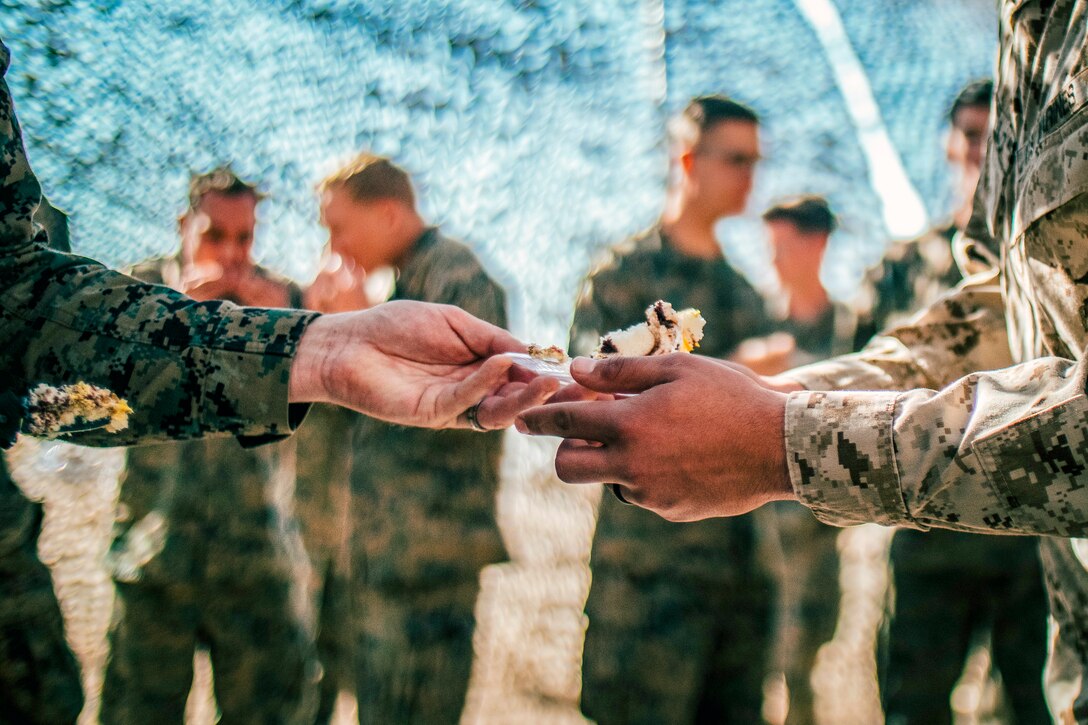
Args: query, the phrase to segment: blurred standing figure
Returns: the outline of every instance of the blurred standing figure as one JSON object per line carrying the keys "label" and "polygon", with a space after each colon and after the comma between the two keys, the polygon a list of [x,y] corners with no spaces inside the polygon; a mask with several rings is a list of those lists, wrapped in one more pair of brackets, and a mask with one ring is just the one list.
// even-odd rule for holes
{"label": "blurred standing figure", "polygon": [[[225,722],[291,723],[311,717],[317,676],[306,615],[295,581],[304,564],[303,551],[275,489],[278,447],[243,448],[232,438],[137,447],[130,450],[122,484],[117,525],[110,560],[118,595],[118,611],[110,638],[111,654],[103,690],[101,718],[104,723],[182,723],[192,679],[194,649],[207,648],[213,665],[215,698]],[[198,300],[224,299],[252,307],[301,307],[301,291],[296,285],[253,263],[251,256],[259,192],[226,167],[192,177],[187,211],[180,217],[181,249],[177,255],[149,260],[134,267],[130,273],[143,281],[166,284]]]}
{"label": "blurred standing figure", "polygon": [[[586,606],[589,622],[584,651],[582,701],[584,714],[600,723],[755,723],[761,720],[761,691],[771,639],[773,583],[758,561],[753,517],[676,524],[607,496],[601,504],[591,562],[593,582]],[[672,126],[677,179],[661,222],[614,248],[610,259],[590,274],[579,297],[570,339],[571,352],[584,355],[594,351],[601,334],[642,321],[646,307],[661,298],[678,308],[695,307],[707,318],[706,334],[698,353],[724,359],[747,336],[767,334],[772,327],[759,294],[725,260],[714,230],[718,220],[744,211],[760,156],[758,117],[751,109],[721,96],[694,98]]]}
{"label": "blurred standing figure", "polygon": [[[789,697],[786,724],[809,725],[816,722],[811,676],[819,648],[834,636],[840,604],[839,559],[836,544],[840,529],[820,523],[808,509],[792,501],[774,505],[774,519],[781,548],[774,564],[779,583],[774,669],[784,674]],[[789,334],[795,344],[792,353],[783,370],[852,351],[858,319],[849,306],[830,298],[819,276],[831,233],[838,223],[825,198],[804,195],[774,204],[763,215],[779,286],[772,310],[779,321],[779,330]]]}
{"label": "blurred standing figure", "polygon": [[[971,646],[989,634],[994,668],[999,671],[1009,705],[1018,723],[1048,722],[1049,715],[1044,701],[1043,672],[1047,649],[1047,603],[1037,541],[1034,537],[988,537],[943,530],[926,532],[903,529],[896,532],[891,547],[892,608],[882,680],[882,692],[888,725],[949,723],[951,719],[950,695],[961,674]],[[895,246],[886,261],[873,273],[873,333],[901,320],[905,314],[926,307],[967,273],[986,261],[968,256],[950,242],[969,220],[988,129],[993,83],[986,80],[969,83],[952,104],[946,157],[958,178],[959,205],[950,221],[917,240]]]}
{"label": "blurred standing figure", "polygon": [[[482,567],[506,559],[494,514],[503,433],[410,429],[360,417],[354,436],[355,461],[352,470],[352,598],[355,633],[356,684],[360,723],[457,723],[463,707],[473,656],[474,609]],[[321,209],[332,251],[367,274],[383,266],[395,266],[398,276],[392,297],[455,305],[486,321],[505,326],[505,294],[466,246],[446,237],[420,217],[409,175],[386,158],[364,153],[323,182]]]}
{"label": "blurred standing figure", "polygon": [[[352,433],[360,416],[353,411],[338,406],[315,403],[294,436],[294,497],[296,517],[310,562],[309,589],[314,608],[317,655],[323,670],[315,723],[329,723],[333,717],[339,692],[354,690],[351,603],[350,549],[351,545],[350,478],[353,456]],[[373,306],[363,285],[365,274],[335,253],[329,252],[319,274],[304,295],[305,307],[325,314],[363,309]]]}

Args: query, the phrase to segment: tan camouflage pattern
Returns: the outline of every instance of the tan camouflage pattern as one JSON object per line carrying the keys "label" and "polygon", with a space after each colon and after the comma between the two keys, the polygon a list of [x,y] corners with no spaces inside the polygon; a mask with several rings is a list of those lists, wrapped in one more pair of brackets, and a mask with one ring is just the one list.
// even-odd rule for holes
{"label": "tan camouflage pattern", "polygon": [[350,475],[353,457],[352,436],[359,414],[333,405],[315,404],[294,436],[295,515],[310,562],[308,585],[315,615],[317,655],[324,671],[315,723],[329,722],[334,710],[337,696],[341,690],[353,691],[350,585],[351,524],[350,519]]}
{"label": "tan camouflage pattern", "polygon": [[[759,722],[764,662],[770,649],[774,589],[771,577],[758,560],[753,517],[676,524],[605,495],[601,504],[591,559],[593,580],[586,606],[589,622],[584,649],[582,705],[584,714],[604,725],[614,723]],[[657,226],[620,244],[589,275],[579,296],[570,338],[571,353],[589,354],[602,334],[643,320],[645,308],[660,298],[677,308],[696,307],[708,322],[698,354],[725,357],[746,337],[766,334],[774,328],[758,293],[723,258],[704,260],[677,253]]]}
{"label": "tan camouflage pattern", "polygon": [[[950,531],[898,530],[889,550],[892,583],[889,621],[880,656],[883,706],[888,721],[930,723],[951,722],[950,696],[976,637],[988,636],[992,667],[1000,673],[1006,703],[1019,722],[1043,722],[1047,717],[1041,676],[1046,659],[1047,637],[1045,622],[1047,606],[1037,542],[1034,537],[989,537]],[[929,230],[919,238],[893,245],[881,263],[868,272],[858,302],[866,308],[859,325],[859,341],[864,342],[876,332],[909,319],[910,314],[933,304],[962,280],[961,263],[968,272],[977,268],[979,258],[953,252],[965,250],[953,224]]]}
{"label": "tan camouflage pattern", "polygon": [[866,273],[854,304],[860,313],[858,342],[863,343],[877,333],[901,322],[920,309],[928,306],[959,283],[964,277],[953,254],[952,242],[957,230],[952,224],[931,229],[917,238],[895,243],[887,250],[883,259]]}
{"label": "tan camouflage pattern", "polygon": [[[473,609],[478,591],[478,575],[483,566],[507,559],[494,515],[503,433],[479,433],[463,430],[437,431],[405,428],[362,417],[354,432],[355,461],[352,469],[353,529],[353,614],[356,620],[356,676],[360,723],[456,723],[463,707],[472,660]],[[431,229],[422,236],[400,268],[393,298],[454,304],[487,321],[506,326],[505,295],[467,247]]]}
{"label": "tan camouflage pattern", "polygon": [[[118,591],[117,611],[111,633],[111,654],[103,688],[101,717],[102,723],[182,722],[191,684],[194,648],[208,648],[214,674],[216,701],[226,721],[294,722],[314,704],[316,673],[306,609],[300,608],[297,573],[304,570],[303,552],[291,513],[277,488],[280,444],[245,449],[230,437],[208,440],[140,446],[129,449],[119,500],[119,517],[109,557]],[[176,259],[159,257],[133,267],[133,277],[156,284],[170,278]],[[255,273],[286,286],[290,300],[301,301],[300,288],[258,266]]]}
{"label": "tan camouflage pattern", "polygon": [[[797,371],[793,376],[812,390],[855,388],[908,392],[807,392],[790,395],[786,417],[787,458],[795,493],[824,520],[842,524],[863,521],[997,533],[1030,533],[1072,537],[1088,535],[1088,408],[1083,351],[1088,340],[1088,111],[1088,44],[1088,3],[1083,0],[1022,0],[1002,3],[1000,45],[991,140],[969,233],[987,248],[1000,248],[1000,265],[995,276],[969,278],[953,294],[856,357]],[[1088,575],[1070,542],[1045,538],[1042,551],[1053,613],[1059,625],[1058,649],[1088,673],[1088,639],[1084,614],[1088,593]],[[1063,717],[1088,723],[1088,697],[1057,706]]]}

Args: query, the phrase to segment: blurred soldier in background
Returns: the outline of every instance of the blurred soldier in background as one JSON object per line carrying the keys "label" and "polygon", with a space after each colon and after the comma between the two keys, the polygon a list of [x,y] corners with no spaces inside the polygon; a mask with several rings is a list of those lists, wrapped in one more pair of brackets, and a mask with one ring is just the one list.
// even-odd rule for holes
{"label": "blurred soldier in background", "polygon": [[[182,722],[192,680],[194,650],[206,647],[213,665],[216,702],[226,722],[285,722],[305,715],[312,708],[319,669],[313,659],[307,612],[296,581],[304,566],[304,553],[285,509],[285,495],[275,489],[278,445],[246,449],[230,438],[138,447],[130,450],[121,489],[117,529],[109,558],[118,593],[118,609],[111,637],[111,655],[104,684],[101,717],[103,723]],[[145,281],[166,284],[198,300],[223,299],[247,306],[302,307],[301,289],[254,263],[251,257],[259,192],[225,167],[192,178],[187,212],[180,219],[181,247],[178,255],[153,259],[135,266],[130,274]]]}
{"label": "blurred soldier in background", "polygon": [[[751,517],[686,524],[673,524],[647,511],[622,504],[609,496],[602,500],[591,562],[593,582],[586,606],[589,622],[584,651],[582,701],[584,714],[603,724],[630,723],[760,722],[761,691],[771,640],[773,581],[757,561],[755,525]],[[726,261],[714,232],[717,221],[744,211],[760,156],[758,117],[750,108],[720,96],[696,97],[672,125],[677,180],[661,222],[616,247],[607,261],[589,275],[579,298],[570,337],[573,354],[591,354],[603,333],[642,321],[646,307],[661,298],[677,308],[696,307],[708,321],[699,354],[725,358],[745,337],[767,333],[772,327],[759,294]]]}
{"label": "blurred soldier in background", "polygon": [[[463,431],[439,432],[409,429],[361,417],[354,434],[355,462],[352,469],[352,557],[357,697],[360,723],[456,723],[463,707],[473,656],[474,610],[481,568],[507,558],[494,516],[502,433]],[[452,304],[497,325],[506,325],[505,295],[466,246],[446,237],[420,217],[409,175],[386,158],[364,153],[322,183],[322,220],[329,232],[331,250],[366,273],[391,265],[398,273],[393,298]]]}
{"label": "blurred soldier in background", "polygon": [[[773,668],[784,675],[788,696],[786,723],[790,725],[810,725],[816,722],[811,675],[819,648],[833,637],[840,607],[839,560],[836,544],[840,529],[820,523],[808,509],[792,501],[775,504],[772,516],[759,519],[776,528],[779,536],[766,538],[772,543],[781,542],[773,564],[780,583]],[[831,299],[819,278],[830,237],[838,222],[824,197],[801,196],[776,203],[763,214],[778,284],[771,306],[781,332],[789,335],[792,352],[779,371],[852,351],[858,320],[850,306]],[[747,341],[736,357],[741,361],[760,356],[743,350],[759,341]]]}
{"label": "blurred soldier in background", "polygon": [[[309,588],[315,615],[317,655],[323,670],[315,723],[331,722],[339,693],[354,690],[350,568],[351,526],[350,515],[350,477],[353,457],[352,434],[359,417],[354,411],[328,404],[314,404],[294,437],[295,513],[310,563]],[[364,286],[365,271],[328,249],[321,270],[304,294],[305,308],[325,313],[334,313],[368,308],[373,305]]]}
{"label": "blurred soldier in background", "polygon": [[[1000,673],[1009,706],[1019,723],[1045,722],[1048,717],[1044,699],[1042,674],[1047,652],[1046,600],[1036,538],[1025,537],[988,537],[942,530],[926,532],[904,529],[897,531],[891,545],[892,602],[886,653],[880,657],[884,666],[882,695],[889,724],[951,722],[950,696],[973,645],[991,639],[992,665]],[[951,220],[915,240],[894,246],[883,264],[870,275],[872,303],[871,331],[876,332],[903,319],[909,313],[926,307],[963,277],[990,262],[969,256],[951,242],[969,221],[989,129],[993,81],[983,80],[966,85],[952,104],[946,156],[957,179],[958,205]],[[975,246],[972,253],[985,254],[985,250]]]}

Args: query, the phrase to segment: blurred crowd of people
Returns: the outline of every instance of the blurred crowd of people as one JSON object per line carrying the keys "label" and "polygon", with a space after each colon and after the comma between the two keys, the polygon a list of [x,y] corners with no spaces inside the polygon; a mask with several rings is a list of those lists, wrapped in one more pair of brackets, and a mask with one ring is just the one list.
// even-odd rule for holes
{"label": "blurred crowd of people", "polygon": [[[494,513],[503,433],[411,429],[319,403],[291,440],[249,448],[231,438],[147,445],[129,449],[108,565],[118,592],[100,714],[103,723],[182,722],[192,682],[194,651],[206,650],[212,663],[215,700],[224,722],[329,722],[340,691],[355,693],[360,723],[443,723],[460,719],[473,661],[474,612],[481,568],[507,558]],[[708,322],[700,354],[737,362],[765,375],[858,349],[888,325],[927,305],[985,261],[957,245],[979,176],[993,91],[989,80],[970,83],[950,105],[947,158],[958,193],[958,208],[918,239],[897,242],[866,278],[857,300],[835,301],[821,283],[820,268],[839,220],[827,200],[804,189],[761,212],[778,285],[762,294],[723,255],[718,222],[745,212],[761,156],[760,119],[749,107],[723,96],[695,97],[668,127],[672,169],[664,214],[652,227],[612,246],[587,275],[574,307],[568,351],[590,355],[602,334],[638,321],[656,299],[699,309]],[[767,681],[781,678],[788,694],[787,723],[816,723],[811,675],[819,649],[833,637],[839,616],[838,529],[822,524],[802,505],[787,502],[750,515],[678,525],[607,495],[601,500],[593,547],[583,663],[582,713],[601,724],[762,722]],[[192,176],[175,253],[134,264],[127,273],[202,300],[228,300],[246,306],[342,312],[404,299],[451,304],[502,327],[507,324],[506,295],[470,249],[421,217],[410,176],[388,158],[364,152],[322,182],[317,191],[328,244],[317,277],[304,288],[253,261],[262,186],[225,166]],[[891,548],[892,589],[878,658],[888,723],[950,723],[949,697],[971,647],[986,643],[1015,723],[1045,722],[1042,674],[1047,645],[1046,602],[1036,544],[1031,538],[900,532]],[[83,705],[77,687],[67,689],[70,715]]]}

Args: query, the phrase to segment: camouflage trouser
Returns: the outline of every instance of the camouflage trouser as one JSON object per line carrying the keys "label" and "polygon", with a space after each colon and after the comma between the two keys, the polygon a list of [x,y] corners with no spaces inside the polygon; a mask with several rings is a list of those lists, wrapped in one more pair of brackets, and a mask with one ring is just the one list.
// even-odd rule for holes
{"label": "camouflage trouser", "polygon": [[353,639],[351,632],[350,578],[331,563],[321,566],[322,561],[313,561],[317,583],[315,610],[317,627],[316,642],[316,653],[323,671],[320,687],[317,710],[314,719],[314,723],[327,723],[331,721],[339,694],[342,689],[351,690],[353,681]]}
{"label": "camouflage trouser", "polygon": [[309,590],[315,615],[317,655],[323,670],[315,723],[330,722],[340,690],[353,690],[353,663],[352,658],[350,545],[351,541],[350,476],[353,454],[349,436],[358,414],[335,406],[315,404],[292,440],[296,447],[290,451],[295,473],[294,497],[295,515],[310,564]]}
{"label": "camouflage trouser", "polygon": [[288,596],[271,596],[268,588],[199,587],[183,584],[161,586],[118,583],[118,602],[121,614],[111,633],[111,654],[103,690],[101,721],[106,724],[183,723],[186,702],[193,680],[193,658],[196,647],[207,646],[214,673],[214,693],[224,723],[302,723],[312,721],[318,671],[307,634],[297,625],[297,615],[281,604]]}
{"label": "camouflage trouser", "polygon": [[991,631],[993,667],[1000,672],[1010,707],[1020,724],[1049,722],[1043,689],[1043,673],[1047,649],[1047,601],[1038,554],[1038,539],[1021,537],[989,537],[943,531],[919,532],[906,530],[895,533],[891,551],[894,612],[890,621],[882,692],[888,725],[907,723],[932,724],[951,723],[950,695],[961,673],[969,650],[979,631]]}
{"label": "camouflage trouser", "polygon": [[810,725],[816,722],[811,677],[819,649],[834,636],[840,605],[839,560],[836,544],[841,529],[820,523],[805,507],[789,502],[775,505],[773,511],[781,549],[778,560],[773,564],[779,583],[779,593],[776,627],[775,668],[783,672],[789,692],[788,725]]}
{"label": "camouflage trouser", "polygon": [[37,542],[42,517],[40,505],[28,501],[10,479],[0,459],[0,579],[3,583],[0,593],[0,722],[36,724],[74,723],[84,705],[78,665],[66,642],[62,617],[54,592],[50,573],[37,557]]}
{"label": "camouflage trouser", "polygon": [[479,588],[477,578],[469,576],[464,582],[423,590],[379,591],[374,588],[356,587],[354,606],[357,619],[355,644],[357,695],[360,725],[411,724],[437,725],[458,722],[464,705],[473,657],[474,608]]}
{"label": "camouflage trouser", "polygon": [[675,576],[666,571],[641,578],[601,563],[596,563],[586,610],[589,620],[584,652],[582,702],[584,714],[601,724],[658,725],[665,723],[761,723],[762,684],[766,671],[764,665],[770,648],[772,587],[766,577],[756,571],[717,581]]}

